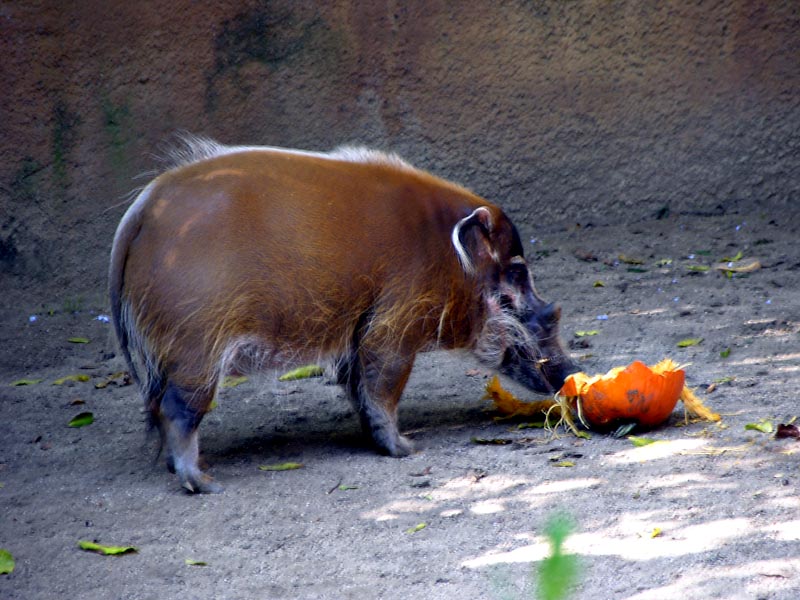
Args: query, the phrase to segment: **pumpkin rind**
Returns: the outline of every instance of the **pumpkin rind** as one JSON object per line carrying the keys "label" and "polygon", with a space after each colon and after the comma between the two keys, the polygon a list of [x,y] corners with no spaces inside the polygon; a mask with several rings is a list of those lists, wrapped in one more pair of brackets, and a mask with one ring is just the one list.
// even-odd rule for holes
{"label": "pumpkin rind", "polygon": [[612,369],[607,375],[589,378],[585,376],[569,378],[558,394],[564,396],[581,398],[581,414],[588,424],[595,427],[602,427],[617,421],[634,421],[645,427],[653,427],[665,421],[676,406],[685,382],[685,372],[680,369],[655,372],[640,361],[635,361],[627,367]]}

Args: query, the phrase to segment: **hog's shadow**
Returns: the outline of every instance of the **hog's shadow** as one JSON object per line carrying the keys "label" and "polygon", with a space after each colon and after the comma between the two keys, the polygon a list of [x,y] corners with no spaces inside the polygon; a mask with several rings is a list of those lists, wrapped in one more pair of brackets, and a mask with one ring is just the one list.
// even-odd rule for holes
{"label": "hog's shadow", "polygon": [[[323,391],[327,398],[319,400],[319,386],[311,386],[297,395],[297,405],[290,410],[276,410],[276,399],[268,392],[260,392],[257,399],[251,399],[243,409],[230,406],[217,418],[210,418],[201,425],[201,446],[205,459],[213,466],[240,464],[244,462],[278,462],[311,455],[359,454],[378,453],[367,433],[363,432],[356,414],[342,392],[337,390],[333,398],[330,389]],[[444,438],[451,439],[458,431],[495,426],[486,401],[450,392],[438,397],[409,390],[408,397],[401,401],[399,409],[400,431],[413,440],[418,451],[438,446]],[[469,440],[469,434],[464,434],[465,439]]]}

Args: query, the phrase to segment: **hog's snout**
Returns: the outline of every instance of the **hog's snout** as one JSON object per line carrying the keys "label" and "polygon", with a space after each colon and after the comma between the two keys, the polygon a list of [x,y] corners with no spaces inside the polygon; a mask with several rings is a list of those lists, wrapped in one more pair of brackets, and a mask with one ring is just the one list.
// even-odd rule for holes
{"label": "hog's snout", "polygon": [[579,370],[577,365],[565,350],[559,338],[559,325],[561,310],[558,305],[552,303],[543,305],[536,310],[530,312],[521,319],[528,333],[525,343],[518,343],[507,349],[500,370],[535,392],[553,394],[562,387],[567,376]]}

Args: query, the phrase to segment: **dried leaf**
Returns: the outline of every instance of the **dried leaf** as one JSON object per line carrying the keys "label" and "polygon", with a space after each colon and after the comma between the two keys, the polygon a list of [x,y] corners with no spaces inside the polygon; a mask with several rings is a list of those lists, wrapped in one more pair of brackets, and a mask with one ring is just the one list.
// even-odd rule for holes
{"label": "dried leaf", "polygon": [[687,338],[680,341],[676,345],[681,348],[699,345],[703,340],[705,338]]}
{"label": "dried leaf", "polygon": [[75,416],[68,424],[69,427],[77,428],[89,425],[94,422],[94,416],[92,412],[82,412]]}
{"label": "dried leaf", "polygon": [[745,425],[745,430],[753,430],[758,431],[762,433],[772,433],[774,429],[772,422],[766,419],[763,419],[756,423],[749,423]]}
{"label": "dried leaf", "polygon": [[575,332],[575,337],[582,338],[582,337],[593,336],[597,335],[601,332],[598,330],[579,330]]}
{"label": "dried leaf", "polygon": [[407,534],[413,534],[418,532],[427,527],[427,523],[423,522],[421,522],[416,525],[412,527],[411,527],[404,532]]}
{"label": "dried leaf", "polygon": [[593,287],[605,287],[605,285],[602,281],[598,280],[593,283]]}
{"label": "dried leaf", "polygon": [[710,270],[710,267],[703,265],[690,265],[686,268],[692,272],[706,272]]}
{"label": "dried leaf", "polygon": [[67,341],[71,343],[80,344],[87,344],[91,341],[87,338],[83,337],[69,337]]}
{"label": "dried leaf", "polygon": [[96,552],[105,555],[118,555],[138,552],[138,548],[131,546],[108,546],[102,545],[86,540],[81,540],[78,544],[81,549],[83,550]]}
{"label": "dried leaf", "polygon": [[290,381],[314,377],[318,377],[324,375],[324,369],[316,365],[307,365],[285,373],[278,378],[279,381]]}
{"label": "dried leaf", "polygon": [[661,528],[655,527],[650,534],[651,539],[652,538],[660,537],[662,536],[662,532]]}
{"label": "dried leaf", "polygon": [[790,424],[778,424],[775,436],[777,439],[790,438],[800,439],[800,430],[796,425]]}
{"label": "dried leaf", "polygon": [[573,253],[574,256],[580,260],[588,262],[593,262],[598,260],[596,255],[590,251],[582,249],[576,249]]}
{"label": "dried leaf", "polygon": [[672,264],[673,260],[671,259],[660,259],[660,260],[656,262],[656,265],[660,267],[668,266]]}
{"label": "dried leaf", "polygon": [[574,467],[575,463],[572,461],[566,460],[565,460],[557,462],[553,464],[553,466],[558,467]]}
{"label": "dried leaf", "polygon": [[627,264],[636,265],[640,265],[645,264],[643,260],[636,258],[627,256],[621,253],[618,258],[622,262]]}
{"label": "dried leaf", "polygon": [[513,443],[513,439],[503,438],[490,438],[472,437],[471,439],[472,443],[483,445],[507,445]]}
{"label": "dried leaf", "polygon": [[300,469],[304,467],[304,463],[288,462],[278,464],[270,465],[261,465],[257,468],[262,471],[283,471]]}
{"label": "dried leaf", "polygon": [[86,382],[90,380],[90,376],[85,374],[73,374],[58,379],[53,381],[52,385],[62,385],[68,381],[82,382]]}
{"label": "dried leaf", "polygon": [[12,573],[15,567],[15,561],[13,556],[8,550],[0,548],[0,574],[8,574]]}
{"label": "dried leaf", "polygon": [[246,376],[225,376],[221,384],[220,384],[222,388],[232,388],[237,386],[249,380]]}
{"label": "dried leaf", "polygon": [[714,266],[715,269],[728,273],[747,273],[756,271],[762,268],[761,263],[757,260],[753,260],[749,262],[741,265],[734,265],[732,262],[720,263]]}
{"label": "dried leaf", "polygon": [[129,372],[121,371],[123,372],[117,372],[109,376],[104,380],[95,384],[95,389],[103,389],[107,387],[112,383],[121,386],[126,386],[131,384],[132,382]]}
{"label": "dried leaf", "polygon": [[23,386],[34,385],[39,383],[44,380],[40,378],[35,379],[20,379],[13,382],[8,385],[13,386]]}

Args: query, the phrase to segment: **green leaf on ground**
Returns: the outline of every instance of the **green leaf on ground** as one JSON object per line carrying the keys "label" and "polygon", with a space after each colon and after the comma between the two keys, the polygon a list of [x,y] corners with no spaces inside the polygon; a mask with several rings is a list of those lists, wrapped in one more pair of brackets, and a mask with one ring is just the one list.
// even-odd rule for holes
{"label": "green leaf on ground", "polygon": [[681,348],[694,346],[698,345],[702,342],[704,338],[688,338],[681,340],[677,343],[677,347]]}
{"label": "green leaf on ground", "polygon": [[188,566],[208,566],[208,563],[204,561],[197,560],[191,559],[185,559],[185,564]]}
{"label": "green leaf on ground", "polygon": [[12,573],[15,567],[15,561],[13,556],[8,550],[0,548],[0,574],[8,574]]}
{"label": "green leaf on ground", "polygon": [[724,262],[736,262],[742,259],[744,255],[743,255],[742,251],[738,251],[737,254],[731,257],[723,257],[721,260]]}
{"label": "green leaf on ground", "polygon": [[656,440],[650,438],[642,437],[631,435],[627,436],[627,438],[635,447],[640,447],[652,444],[656,442]]}
{"label": "green leaf on ground", "polygon": [[307,366],[300,367],[284,374],[279,377],[279,381],[289,381],[322,376],[324,373],[324,369],[316,365],[305,365]]}
{"label": "green leaf on ground", "polygon": [[404,532],[407,534],[413,534],[418,532],[427,527],[427,523],[423,522],[421,522],[416,525],[412,527],[411,527]]}
{"label": "green leaf on ground", "polygon": [[40,378],[34,379],[28,379],[24,378],[15,381],[10,384],[10,386],[23,386],[34,385],[39,383],[44,380]]}
{"label": "green leaf on ground", "polygon": [[262,471],[283,471],[294,470],[304,468],[304,464],[295,462],[286,462],[284,463],[275,464],[271,465],[261,465],[257,468]]}
{"label": "green leaf on ground", "polygon": [[773,423],[769,420],[764,419],[756,423],[749,423],[745,425],[745,430],[753,430],[758,431],[764,433],[772,433],[774,429]]}
{"label": "green leaf on ground", "polygon": [[222,388],[230,388],[235,387],[249,380],[247,376],[227,376],[223,378],[221,385]]}
{"label": "green leaf on ground", "polygon": [[78,544],[82,550],[96,552],[105,555],[118,555],[138,552],[138,548],[131,546],[107,546],[86,540],[81,540]]}
{"label": "green leaf on ground", "polygon": [[67,341],[71,343],[82,344],[87,344],[91,341],[87,338],[83,337],[69,337]]}
{"label": "green leaf on ground", "polygon": [[94,416],[92,412],[81,412],[68,422],[69,427],[77,428],[89,425],[94,422]]}
{"label": "green leaf on ground", "polygon": [[82,382],[86,382],[90,380],[90,376],[86,374],[73,374],[57,379],[53,381],[52,385],[62,385],[68,381]]}

